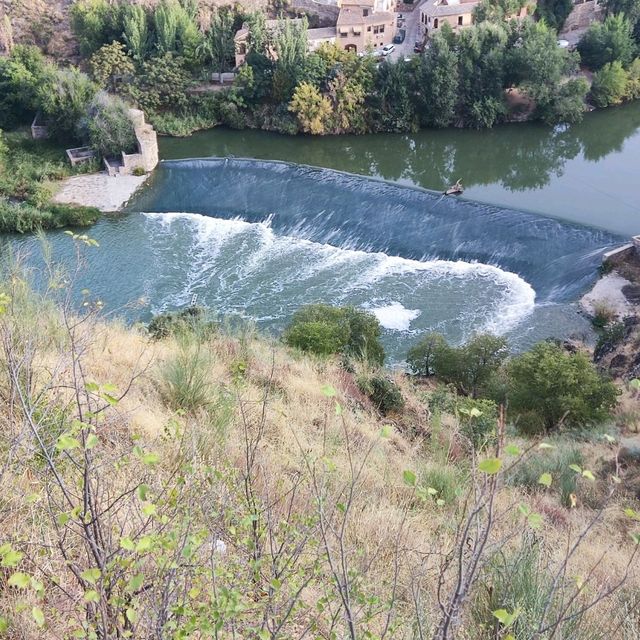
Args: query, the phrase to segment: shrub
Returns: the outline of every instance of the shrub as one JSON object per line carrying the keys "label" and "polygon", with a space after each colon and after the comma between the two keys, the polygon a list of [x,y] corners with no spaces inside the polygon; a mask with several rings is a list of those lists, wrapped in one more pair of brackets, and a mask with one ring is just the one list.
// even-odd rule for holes
{"label": "shrub", "polygon": [[129,107],[120,98],[101,92],[93,100],[89,107],[87,116],[82,122],[81,127],[91,147],[105,157],[118,156],[121,152],[130,153],[135,151],[137,147],[137,141],[133,124],[129,115]]}
{"label": "shrub", "polygon": [[118,39],[121,35],[123,30],[122,15],[122,5],[118,3],[113,3],[108,0],[80,0],[71,6],[71,20],[72,28],[80,44],[80,51],[83,57],[89,57],[103,45]]}
{"label": "shrub", "polygon": [[623,66],[627,66],[633,59],[635,47],[631,31],[631,25],[628,19],[622,14],[609,15],[603,23],[593,22],[578,44],[578,49],[583,63],[592,69],[597,70],[609,63],[619,61]]}
{"label": "shrub", "polygon": [[126,54],[126,50],[123,44],[115,41],[110,44],[104,45],[97,51],[93,55],[89,61],[92,77],[101,87],[106,88],[114,92],[117,90],[119,83],[128,77],[132,76],[134,72],[134,65],[130,57]]}
{"label": "shrub", "polygon": [[47,205],[43,208],[39,208],[26,203],[17,203],[0,199],[0,232],[28,233],[40,230],[69,227],[88,226],[96,222],[101,213],[93,207],[85,207],[72,205],[54,204]]}
{"label": "shrub", "polygon": [[498,416],[498,407],[493,401],[484,399],[476,400],[469,398],[461,398],[456,404],[456,409],[461,428],[461,432],[471,443],[475,449],[482,449],[494,442],[496,437]]}
{"label": "shrub", "polygon": [[404,400],[400,390],[397,384],[380,373],[369,377],[360,377],[358,380],[358,385],[361,391],[366,394],[373,403],[378,411],[384,415],[401,410],[404,405]]}
{"label": "shrub", "polygon": [[542,490],[546,488],[538,482],[543,473],[550,473],[552,477],[551,490],[556,491],[559,495],[561,503],[567,507],[571,505],[570,496],[576,492],[578,476],[574,470],[570,469],[570,465],[583,466],[584,460],[581,451],[576,447],[563,443],[554,449],[532,455],[514,467],[513,471],[508,476],[508,483],[514,486],[523,487],[533,492]]}
{"label": "shrub", "polygon": [[156,340],[160,340],[172,336],[186,336],[192,334],[197,334],[202,337],[207,337],[217,330],[217,323],[209,319],[206,309],[196,306],[191,306],[181,310],[160,314],[154,317],[149,324],[147,329],[151,337]]}
{"label": "shrub", "polygon": [[605,355],[613,351],[620,342],[624,339],[626,332],[626,328],[624,322],[616,322],[606,325],[600,332],[594,350],[594,360],[597,361]]}
{"label": "shrub", "polygon": [[210,400],[211,386],[209,379],[209,369],[210,361],[207,353],[199,342],[185,339],[178,354],[165,363],[160,372],[161,386],[161,393],[167,405],[173,409],[194,412],[207,406]]}
{"label": "shrub", "polygon": [[593,83],[591,89],[591,96],[595,105],[599,107],[604,107],[621,103],[627,94],[628,76],[620,61],[617,60],[607,64],[594,74]]}
{"label": "shrub", "polygon": [[384,350],[380,342],[381,328],[377,319],[371,313],[352,307],[334,307],[322,304],[303,306],[294,315],[284,334],[284,340],[289,346],[314,354],[324,356],[341,354],[348,358],[362,360],[381,365],[384,360]]}
{"label": "shrub", "polygon": [[547,432],[561,427],[576,428],[592,425],[605,420],[616,403],[617,391],[616,386],[601,376],[584,353],[568,353],[560,346],[551,342],[541,342],[529,351],[514,358],[508,365],[508,380],[507,397],[511,418],[516,419],[521,430],[531,433]]}

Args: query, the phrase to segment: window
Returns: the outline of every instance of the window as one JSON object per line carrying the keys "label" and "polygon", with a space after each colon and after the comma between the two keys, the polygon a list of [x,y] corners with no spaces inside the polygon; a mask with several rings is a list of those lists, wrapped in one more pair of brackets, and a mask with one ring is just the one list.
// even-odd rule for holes
{"label": "window", "polygon": [[386,26],[382,25],[380,27],[380,33],[384,33],[385,29],[385,27]]}
{"label": "window", "polygon": [[380,32],[379,30],[379,26],[375,25],[377,26],[374,26],[373,30],[374,34],[378,34]]}
{"label": "window", "polygon": [[459,16],[458,19],[458,25],[461,26],[463,25],[463,16]]}
{"label": "window", "polygon": [[434,29],[437,29],[438,27],[438,18],[435,18],[434,21]]}
{"label": "window", "polygon": [[371,26],[368,26],[367,29],[368,32],[371,32],[372,30]]}

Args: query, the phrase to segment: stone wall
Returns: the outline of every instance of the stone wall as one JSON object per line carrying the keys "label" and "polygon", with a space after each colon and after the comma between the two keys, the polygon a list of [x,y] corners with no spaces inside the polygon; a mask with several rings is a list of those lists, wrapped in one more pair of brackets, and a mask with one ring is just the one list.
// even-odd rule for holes
{"label": "stone wall", "polygon": [[589,26],[589,24],[595,20],[602,19],[604,14],[604,10],[597,0],[588,0],[588,1],[575,4],[563,27],[563,32],[568,32],[583,29]]}
{"label": "stone wall", "polygon": [[319,2],[315,0],[292,0],[291,5],[291,9],[295,12],[305,13],[308,17],[317,16],[316,25],[320,27],[327,26],[331,26],[335,25],[340,11],[337,4],[327,4]]}

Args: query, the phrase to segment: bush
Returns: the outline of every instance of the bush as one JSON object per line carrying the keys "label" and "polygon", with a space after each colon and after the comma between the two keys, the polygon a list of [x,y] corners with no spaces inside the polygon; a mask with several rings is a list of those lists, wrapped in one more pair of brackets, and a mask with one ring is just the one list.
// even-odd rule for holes
{"label": "bush", "polygon": [[290,346],[311,353],[322,356],[341,354],[348,358],[367,361],[371,363],[381,365],[385,358],[384,350],[380,342],[381,328],[377,319],[371,313],[352,307],[334,307],[322,304],[304,306],[295,313],[284,335],[284,341]]}
{"label": "bush", "polygon": [[92,207],[58,204],[50,204],[43,208],[39,208],[25,203],[17,203],[0,199],[0,232],[7,233],[11,232],[26,233],[42,230],[69,227],[79,227],[88,226],[96,222],[100,215],[100,211]]}
{"label": "bush", "polygon": [[200,409],[204,409],[210,402],[211,385],[209,379],[209,370],[210,360],[207,352],[203,350],[200,343],[185,339],[178,354],[166,363],[161,370],[161,393],[167,405],[173,409],[194,412]]}
{"label": "bush", "polygon": [[486,391],[491,381],[508,354],[506,339],[486,334],[477,335],[466,344],[458,348],[448,345],[440,334],[430,334],[408,352],[407,361],[414,372],[419,372],[423,375],[428,372],[444,382],[454,384],[460,392],[475,398]]}
{"label": "bush", "polygon": [[493,401],[484,399],[476,400],[469,398],[461,398],[456,404],[456,410],[460,424],[461,432],[469,441],[475,449],[482,449],[488,446],[494,442],[497,434],[498,410],[497,405]]}
{"label": "bush", "polygon": [[583,466],[584,460],[582,453],[578,448],[563,443],[554,449],[532,455],[514,467],[513,471],[508,476],[508,483],[514,486],[523,487],[532,492],[546,490],[544,486],[539,483],[540,476],[544,473],[550,473],[552,477],[551,490],[558,492],[562,504],[567,507],[571,506],[570,495],[576,492],[578,476],[574,470],[570,469],[570,465]]}
{"label": "bush", "polygon": [[583,63],[592,69],[597,70],[610,63],[618,61],[625,67],[632,62],[635,50],[635,44],[633,40],[630,23],[623,14],[608,16],[604,23],[593,22],[578,44],[578,49]]}
{"label": "bush", "polygon": [[87,117],[82,121],[81,128],[90,145],[104,157],[119,156],[121,152],[132,153],[137,149],[137,140],[133,124],[129,115],[129,107],[125,102],[115,96],[100,92],[94,99],[89,107]]}
{"label": "bush", "polygon": [[616,61],[607,64],[594,74],[593,83],[591,89],[591,96],[594,103],[597,107],[605,107],[621,103],[625,98],[627,94],[628,76],[620,61]]}
{"label": "bush", "polygon": [[529,351],[514,358],[508,365],[507,397],[511,419],[517,420],[520,430],[530,433],[547,432],[561,427],[578,428],[595,424],[606,419],[615,405],[618,392],[614,384],[602,377],[584,353],[568,353],[560,346],[551,342],[541,342]]}
{"label": "bush", "polygon": [[400,390],[397,384],[383,375],[378,374],[368,377],[362,377],[358,379],[358,385],[361,391],[366,394],[373,403],[378,411],[384,415],[401,410],[404,405],[404,400]]}
{"label": "bush", "polygon": [[149,324],[147,329],[151,337],[156,340],[160,340],[172,336],[186,336],[191,334],[197,334],[202,337],[207,337],[217,330],[217,323],[209,319],[206,309],[196,306],[191,306],[181,310],[160,314],[154,317]]}

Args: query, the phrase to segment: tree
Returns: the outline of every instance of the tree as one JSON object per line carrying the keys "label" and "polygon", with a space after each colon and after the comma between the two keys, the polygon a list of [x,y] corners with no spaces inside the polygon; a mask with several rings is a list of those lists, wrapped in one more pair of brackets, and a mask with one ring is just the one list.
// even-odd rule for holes
{"label": "tree", "polygon": [[71,6],[71,22],[72,28],[79,42],[80,50],[82,56],[88,58],[104,44],[117,40],[121,37],[123,25],[122,21],[123,13],[123,5],[119,3],[113,3],[106,0],[79,0]]}
{"label": "tree", "polygon": [[513,420],[525,431],[533,433],[547,432],[561,427],[576,428],[585,427],[604,420],[616,403],[617,391],[615,385],[601,376],[584,353],[568,353],[560,345],[550,342],[541,342],[528,351],[512,359],[507,368],[508,377],[507,392],[508,409]]}
{"label": "tree", "polygon": [[187,105],[187,90],[191,81],[189,76],[184,67],[183,60],[175,57],[171,54],[165,54],[164,56],[151,58],[143,64],[136,78],[136,82],[129,90],[131,95],[144,110],[161,111],[170,109],[179,110]]}
{"label": "tree", "polygon": [[434,363],[438,350],[448,346],[445,337],[438,333],[430,333],[425,336],[407,352],[407,362],[412,372],[417,375],[428,377],[435,375]]}
{"label": "tree", "polygon": [[271,37],[272,41],[271,45],[275,55],[275,65],[273,81],[273,96],[276,102],[285,102],[290,100],[294,89],[300,80],[308,53],[308,46],[307,31],[308,25],[306,17],[298,22],[291,20],[280,20],[278,25],[273,31]]}
{"label": "tree", "polygon": [[540,0],[537,2],[535,15],[555,30],[559,32],[562,28],[573,7],[573,0]]}
{"label": "tree", "polygon": [[640,44],[640,0],[605,0],[604,4],[609,15],[623,15],[631,22],[632,34],[636,43]]}
{"label": "tree", "polygon": [[626,90],[626,98],[632,100],[640,98],[640,58],[636,58],[629,67],[628,72],[628,78]]}
{"label": "tree", "polygon": [[560,83],[553,94],[548,101],[537,106],[537,111],[539,118],[548,124],[554,125],[560,123],[570,123],[579,122],[583,118],[585,110],[585,99],[589,89],[589,85],[585,77],[580,76]]}
{"label": "tree", "polygon": [[528,0],[482,0],[478,6],[474,9],[474,19],[476,23],[480,23],[486,21],[501,23],[518,14],[522,8],[526,6]]}
{"label": "tree", "polygon": [[370,100],[375,128],[381,131],[399,132],[410,131],[417,129],[417,117],[410,94],[413,81],[413,75],[407,63],[402,61],[395,63],[387,62],[379,66],[375,79],[373,95]]}
{"label": "tree", "polygon": [[445,38],[440,32],[431,40],[431,46],[423,57],[419,68],[418,109],[422,124],[435,127],[448,127],[454,119],[458,93],[458,57]]}
{"label": "tree", "polygon": [[332,108],[330,100],[325,96],[314,86],[306,82],[302,82],[296,88],[292,99],[289,106],[289,110],[296,115],[302,131],[315,135],[321,135],[326,133],[327,125],[332,114]]}
{"label": "tree", "polygon": [[620,61],[617,60],[607,64],[594,74],[591,90],[591,96],[595,105],[599,107],[605,107],[614,104],[618,104],[622,102],[627,94],[628,75]]}
{"label": "tree", "polygon": [[124,9],[123,20],[124,31],[123,38],[134,60],[141,62],[146,59],[150,51],[152,45],[149,27],[149,16],[145,8],[139,5],[126,5]]}
{"label": "tree", "polygon": [[619,61],[625,68],[632,61],[636,47],[631,32],[631,23],[624,15],[609,15],[603,23],[593,22],[578,44],[578,49],[583,63],[594,70],[598,70],[608,63]]}
{"label": "tree", "polygon": [[134,65],[131,59],[126,53],[125,46],[121,43],[115,41],[108,45],[103,45],[90,59],[89,64],[93,78],[103,87],[108,89],[115,93],[118,87],[118,83],[127,77],[133,75],[134,71]]}
{"label": "tree", "polygon": [[331,106],[332,114],[330,119],[332,133],[365,133],[367,127],[365,119],[365,90],[356,77],[339,70],[329,82],[327,91]]}
{"label": "tree", "polygon": [[346,357],[381,365],[384,360],[384,350],[380,342],[381,328],[377,319],[371,313],[352,307],[334,307],[322,304],[315,304],[302,307],[294,315],[284,334],[284,340],[289,346],[322,356],[341,354]]}
{"label": "tree", "polygon": [[234,55],[235,51],[234,36],[234,21],[233,16],[230,11],[224,10],[218,10],[213,16],[210,27],[202,44],[199,50],[205,61],[212,63],[214,68],[220,75],[220,80],[222,77],[222,73],[235,66]]}

